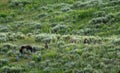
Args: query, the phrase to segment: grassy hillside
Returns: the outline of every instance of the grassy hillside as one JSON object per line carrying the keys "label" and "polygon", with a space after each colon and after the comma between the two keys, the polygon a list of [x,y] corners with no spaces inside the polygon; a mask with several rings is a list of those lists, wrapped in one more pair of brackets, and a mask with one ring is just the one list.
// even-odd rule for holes
{"label": "grassy hillside", "polygon": [[[119,36],[120,32],[120,0],[0,0],[0,56],[0,73],[119,73],[120,71],[120,40]],[[18,51],[22,45],[31,45],[35,50],[36,51],[32,53],[28,51],[24,51],[25,53],[26,54],[22,54]],[[44,48],[46,41],[48,44],[48,48]],[[85,39],[87,39],[87,43],[83,43]]]}

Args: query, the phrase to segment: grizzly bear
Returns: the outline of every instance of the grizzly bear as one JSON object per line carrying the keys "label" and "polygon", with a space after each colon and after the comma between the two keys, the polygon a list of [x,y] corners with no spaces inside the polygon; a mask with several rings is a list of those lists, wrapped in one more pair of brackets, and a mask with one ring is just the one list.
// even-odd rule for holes
{"label": "grizzly bear", "polygon": [[84,44],[88,44],[89,43],[88,39],[85,38],[84,40]]}
{"label": "grizzly bear", "polygon": [[48,44],[46,42],[44,48],[48,49]]}
{"label": "grizzly bear", "polygon": [[20,50],[19,51],[22,55],[24,53],[24,49],[26,49],[28,51],[32,52],[33,50],[32,51],[33,48],[29,45],[25,45],[27,46],[21,46]]}

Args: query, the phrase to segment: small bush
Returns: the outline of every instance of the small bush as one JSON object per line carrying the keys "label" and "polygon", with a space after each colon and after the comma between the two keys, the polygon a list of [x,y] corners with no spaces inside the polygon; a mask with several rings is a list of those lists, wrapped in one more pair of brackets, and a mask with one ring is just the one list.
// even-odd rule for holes
{"label": "small bush", "polygon": [[100,23],[105,24],[110,24],[114,22],[115,22],[115,15],[110,13],[110,14],[107,15],[103,17],[100,17],[94,18],[89,21],[89,24],[94,24],[92,25],[97,24],[102,24]]}
{"label": "small bush", "polygon": [[28,4],[32,3],[31,0],[30,1],[26,0],[13,0],[9,1],[9,6],[12,7],[16,7],[21,6],[22,7]]}
{"label": "small bush", "polygon": [[35,61],[31,61],[27,64],[31,67],[35,67],[36,66],[36,62]]}
{"label": "small bush", "polygon": [[62,33],[60,34],[67,32],[66,29],[67,28],[69,27],[66,25],[61,25],[59,24],[55,26],[51,29],[53,33]]}
{"label": "small bush", "polygon": [[34,54],[33,56],[32,54],[32,59],[36,62],[40,62],[41,60],[41,54]]}
{"label": "small bush", "polygon": [[57,9],[66,7],[71,8],[72,6],[72,5],[65,3],[61,3],[59,4],[54,4],[53,7]]}
{"label": "small bush", "polygon": [[103,23],[107,23],[109,20],[104,17],[97,17],[99,18],[94,18],[91,20],[90,20],[89,24],[94,24]]}
{"label": "small bush", "polygon": [[42,50],[42,47],[40,46],[35,46],[35,44],[32,48],[34,49],[31,51],[36,52]]}
{"label": "small bush", "polygon": [[5,26],[0,26],[0,32],[8,32],[9,30],[9,28]]}
{"label": "small bush", "polygon": [[81,49],[77,49],[74,51],[80,55],[82,54],[82,53]]}
{"label": "small bush", "polygon": [[118,12],[114,14],[115,16],[115,20],[116,22],[120,21],[120,12]]}
{"label": "small bush", "polygon": [[73,8],[84,8],[89,7],[98,6],[99,4],[99,2],[95,0],[93,0],[89,1],[81,2],[83,1],[77,1],[73,3]]}
{"label": "small bush", "polygon": [[45,34],[39,34],[41,35],[36,35],[35,37],[35,41],[40,42],[44,41],[49,42],[51,41],[51,37]]}
{"label": "small bush", "polygon": [[9,61],[6,59],[0,59],[0,67],[1,67],[8,64]]}
{"label": "small bush", "polygon": [[3,66],[1,69],[1,73],[21,73],[25,70],[23,68],[19,67],[15,67]]}
{"label": "small bush", "polygon": [[6,38],[0,38],[0,43],[6,42]]}
{"label": "small bush", "polygon": [[56,27],[54,26],[58,25],[58,23],[53,23],[49,24],[50,26],[51,27]]}
{"label": "small bush", "polygon": [[69,7],[65,7],[60,9],[62,10],[60,11],[65,12],[70,11],[72,9]]}
{"label": "small bush", "polygon": [[[54,73],[54,71],[56,71],[56,68],[48,67],[47,67],[42,70],[46,73]],[[56,72],[56,73],[57,73],[58,72]]]}
{"label": "small bush", "polygon": [[95,12],[95,16],[98,17],[105,17],[106,15],[105,11],[97,11],[99,12]]}
{"label": "small bush", "polygon": [[80,1],[76,1],[78,2],[74,2],[73,7],[76,8],[84,7],[88,4]]}
{"label": "small bush", "polygon": [[18,39],[14,37],[17,35],[14,33],[7,33],[7,37],[8,41],[14,41]]}
{"label": "small bush", "polygon": [[8,16],[8,14],[4,13],[0,13],[0,17],[3,17],[4,18]]}
{"label": "small bush", "polygon": [[38,8],[37,10],[41,11],[41,10],[49,12],[53,12],[52,6],[48,5],[47,6],[43,6]]}
{"label": "small bush", "polygon": [[34,27],[34,29],[41,29],[42,27],[43,26],[39,23],[33,23]]}
{"label": "small bush", "polygon": [[0,42],[3,43],[1,42],[6,42],[7,40],[7,38],[6,34],[2,33],[0,35]]}
{"label": "small bush", "polygon": [[58,11],[54,11],[53,14],[55,15],[59,15],[63,13],[59,11]]}
{"label": "small bush", "polygon": [[83,72],[87,73],[91,73],[94,72],[94,69],[90,68],[84,68]]}
{"label": "small bush", "polygon": [[14,45],[10,43],[4,43],[3,46],[3,48],[12,49],[10,50],[15,49],[16,49],[17,45]]}
{"label": "small bush", "polygon": [[35,41],[38,42],[47,42],[48,43],[52,41],[55,41],[56,39],[54,35],[44,34],[40,34],[35,36]]}
{"label": "small bush", "polygon": [[50,9],[46,6],[43,6],[38,9],[39,10],[48,10]]}
{"label": "small bush", "polygon": [[114,1],[112,1],[108,2],[108,5],[116,5],[120,4],[120,1],[118,0]]}
{"label": "small bush", "polygon": [[30,37],[34,36],[33,33],[27,33],[27,36]]}
{"label": "small bush", "polygon": [[0,16],[0,22],[3,23],[11,22],[13,18],[13,16],[11,15],[2,16],[4,15]]}
{"label": "small bush", "polygon": [[48,16],[48,14],[46,13],[42,13],[40,14],[36,17],[40,18]]}
{"label": "small bush", "polygon": [[62,38],[64,41],[69,41],[71,38],[71,36],[69,35],[63,35]]}
{"label": "small bush", "polygon": [[114,39],[112,43],[115,45],[119,45],[120,43],[120,39],[115,39],[115,41]]}
{"label": "small bush", "polygon": [[14,48],[15,47],[11,44],[9,43],[5,43],[7,44],[3,44],[2,48],[1,46],[1,51],[3,52],[7,52],[9,50]]}
{"label": "small bush", "polygon": [[58,41],[56,46],[59,48],[63,48],[65,44],[65,42],[63,41]]}
{"label": "small bush", "polygon": [[18,32],[15,34],[15,38],[18,39],[25,39],[25,35],[20,32]]}
{"label": "small bush", "polygon": [[7,52],[7,56],[14,56],[14,54],[12,50],[10,50]]}

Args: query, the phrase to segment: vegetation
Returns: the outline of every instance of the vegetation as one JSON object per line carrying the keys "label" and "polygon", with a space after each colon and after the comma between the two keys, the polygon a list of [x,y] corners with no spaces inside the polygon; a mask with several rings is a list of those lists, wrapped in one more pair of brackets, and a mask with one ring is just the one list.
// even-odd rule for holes
{"label": "vegetation", "polygon": [[[120,73],[120,37],[119,39],[120,33],[120,0],[0,0],[0,73]],[[24,54],[21,54],[19,51],[22,45],[29,45],[33,47],[34,52],[29,52],[31,51],[24,50]],[[44,46],[47,44],[47,48]]]}

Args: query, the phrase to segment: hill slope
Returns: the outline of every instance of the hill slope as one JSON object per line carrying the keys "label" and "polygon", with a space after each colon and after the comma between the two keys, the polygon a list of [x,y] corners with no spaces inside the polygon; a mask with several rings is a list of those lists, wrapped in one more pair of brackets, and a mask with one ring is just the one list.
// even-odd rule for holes
{"label": "hill slope", "polygon": [[[0,51],[1,49],[0,56],[0,72],[3,73],[7,72],[8,73],[64,73],[119,73],[120,71],[120,41],[119,37],[120,29],[120,0],[0,0]],[[25,50],[25,54],[21,54],[20,55],[19,50],[22,45],[30,45],[34,48],[35,52],[31,53]],[[44,46],[47,41],[48,45],[48,49],[44,47]],[[85,40],[86,38],[87,42],[85,44]]]}

